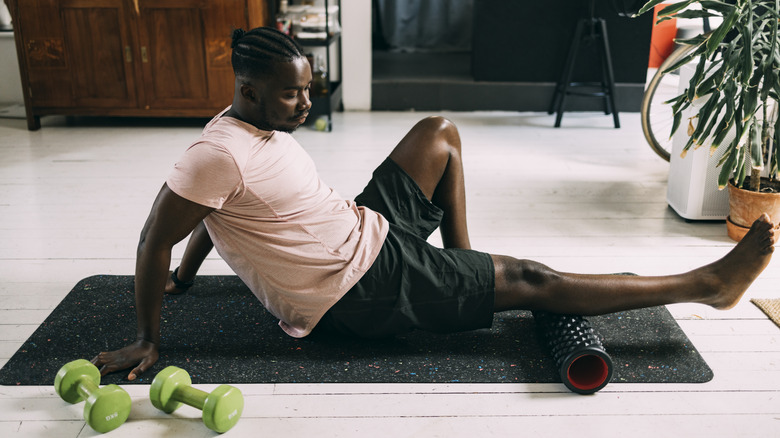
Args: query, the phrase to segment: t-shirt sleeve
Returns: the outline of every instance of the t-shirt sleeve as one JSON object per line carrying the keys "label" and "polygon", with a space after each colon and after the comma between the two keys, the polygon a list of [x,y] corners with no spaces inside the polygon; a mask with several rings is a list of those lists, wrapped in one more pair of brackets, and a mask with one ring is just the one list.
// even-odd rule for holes
{"label": "t-shirt sleeve", "polygon": [[166,182],[169,188],[175,193],[193,202],[209,207],[218,209],[222,207],[224,203],[239,192],[242,180],[240,172],[233,156],[223,148],[210,142],[199,142],[192,145],[175,165]]}

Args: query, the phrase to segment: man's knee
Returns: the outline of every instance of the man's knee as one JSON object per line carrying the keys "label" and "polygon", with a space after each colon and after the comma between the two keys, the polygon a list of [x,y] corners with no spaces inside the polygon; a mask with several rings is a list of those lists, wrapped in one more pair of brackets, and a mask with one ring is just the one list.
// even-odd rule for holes
{"label": "man's knee", "polygon": [[444,117],[435,115],[433,116],[429,116],[423,119],[418,123],[423,123],[439,129],[450,129],[455,127],[455,123]]}
{"label": "man's knee", "polygon": [[541,288],[553,280],[558,276],[557,272],[542,264],[531,260],[521,259],[517,259],[505,256],[494,256],[494,263],[496,271],[496,287],[502,286],[510,288],[527,287]]}
{"label": "man's knee", "polygon": [[460,147],[460,141],[455,142],[454,139],[459,139],[459,134],[456,125],[448,119],[441,116],[429,116],[418,122],[417,127],[427,132],[442,136],[450,143],[457,143],[456,147]]}
{"label": "man's knee", "polygon": [[544,301],[552,288],[550,287],[559,276],[557,272],[542,264],[529,260],[522,260],[504,256],[493,256],[496,275],[495,292],[495,311],[524,309],[529,310],[539,308],[540,300]]}

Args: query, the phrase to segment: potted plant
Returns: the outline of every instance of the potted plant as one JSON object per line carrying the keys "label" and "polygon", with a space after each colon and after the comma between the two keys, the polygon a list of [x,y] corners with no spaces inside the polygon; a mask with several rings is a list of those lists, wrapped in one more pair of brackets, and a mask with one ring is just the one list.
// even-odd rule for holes
{"label": "potted plant", "polygon": [[[698,61],[688,87],[678,96],[669,100],[674,117],[672,134],[682,125],[683,111],[692,106],[695,115],[687,122],[689,139],[682,152],[683,157],[691,147],[696,148],[708,144],[711,154],[724,147],[719,163],[718,187],[722,189],[729,185],[729,216],[727,220],[730,238],[739,240],[752,222],[765,211],[775,220],[780,219],[780,184],[777,180],[778,164],[775,148],[780,136],[777,113],[780,96],[780,44],[778,30],[780,19],[780,0],[686,0],[671,3],[658,12],[659,22],[673,18],[721,17],[723,22],[711,32],[705,33],[679,43],[694,45],[695,49],[667,70],[673,71],[690,62]],[[652,9],[665,0],[651,0],[639,11],[638,15]],[[760,204],[766,199],[770,199],[769,205]],[[746,207],[748,211],[739,211]]]}

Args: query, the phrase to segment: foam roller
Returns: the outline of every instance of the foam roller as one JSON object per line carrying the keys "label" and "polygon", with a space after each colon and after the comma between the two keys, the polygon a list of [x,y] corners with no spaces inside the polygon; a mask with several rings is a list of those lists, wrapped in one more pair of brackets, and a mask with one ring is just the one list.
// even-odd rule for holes
{"label": "foam roller", "polygon": [[575,393],[584,394],[591,394],[598,391],[608,384],[612,376],[613,364],[610,356],[606,353],[600,340],[587,319],[574,315],[565,315],[536,311],[532,313],[536,322],[537,329],[559,370],[560,377],[565,386]]}

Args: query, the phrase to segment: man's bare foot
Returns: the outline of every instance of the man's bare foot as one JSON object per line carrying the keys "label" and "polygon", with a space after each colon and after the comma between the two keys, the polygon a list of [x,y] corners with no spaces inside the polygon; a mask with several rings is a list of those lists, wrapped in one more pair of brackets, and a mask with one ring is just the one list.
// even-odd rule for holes
{"label": "man's bare foot", "polygon": [[711,279],[706,295],[701,302],[722,310],[730,309],[738,303],[747,289],[770,262],[776,239],[774,224],[771,223],[768,215],[765,213],[754,222],[748,232],[736,246],[721,259],[693,272],[702,275],[702,279]]}

